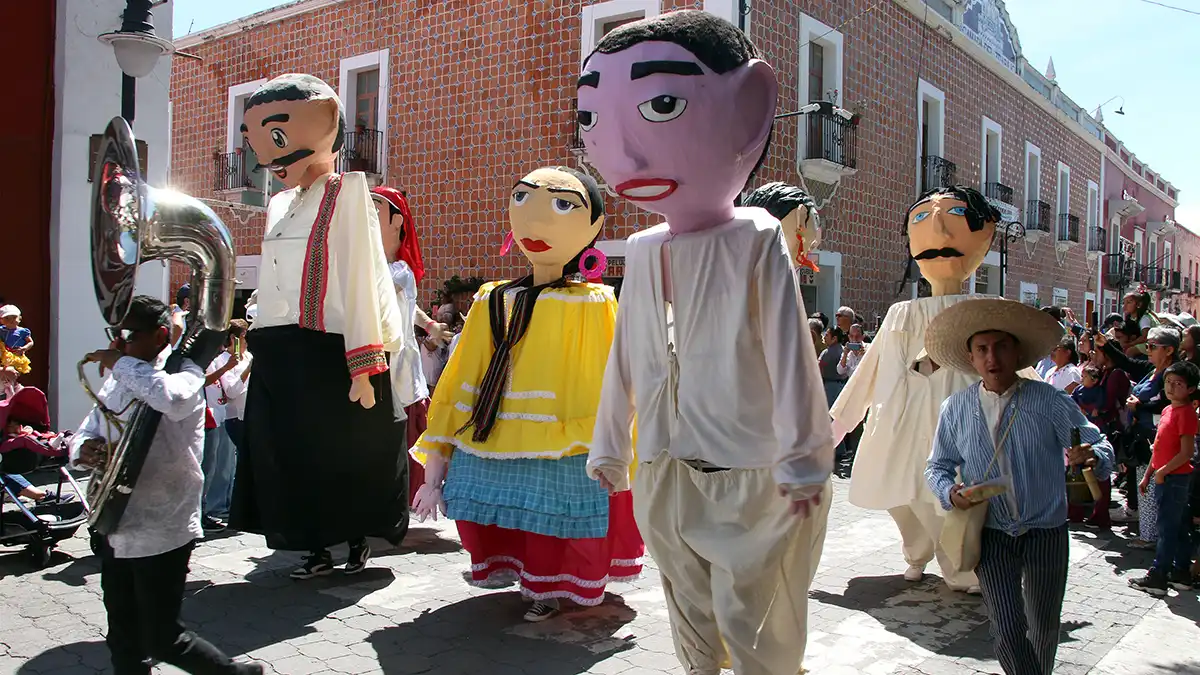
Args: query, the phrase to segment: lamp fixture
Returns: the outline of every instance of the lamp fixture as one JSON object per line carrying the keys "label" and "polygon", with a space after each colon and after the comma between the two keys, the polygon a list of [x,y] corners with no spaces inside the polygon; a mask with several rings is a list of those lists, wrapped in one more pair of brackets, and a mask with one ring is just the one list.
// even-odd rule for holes
{"label": "lamp fixture", "polygon": [[112,47],[121,70],[130,77],[139,78],[150,74],[161,56],[175,52],[173,43],[156,35],[153,26],[150,22],[151,10],[154,5],[150,0],[127,0],[126,8],[122,16],[121,30],[102,34],[97,38],[103,43]]}

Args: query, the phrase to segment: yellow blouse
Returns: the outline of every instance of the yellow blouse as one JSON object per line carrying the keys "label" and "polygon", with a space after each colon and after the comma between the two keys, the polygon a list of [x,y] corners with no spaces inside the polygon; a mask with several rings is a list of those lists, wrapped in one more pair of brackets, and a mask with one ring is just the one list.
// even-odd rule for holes
{"label": "yellow blouse", "polygon": [[[469,420],[476,396],[494,350],[486,299],[501,281],[483,285],[469,312],[459,343],[439,379],[429,408],[427,428],[411,452],[421,464],[434,451],[448,457],[457,449],[481,457],[500,459],[559,459],[589,452],[605,367],[614,335],[617,304],[612,287],[596,284],[572,283],[562,288],[548,288],[539,294],[528,330],[512,351],[510,378],[505,387],[497,421],[485,443],[473,441],[474,426],[456,434]],[[506,293],[505,304],[510,319],[516,288]]]}

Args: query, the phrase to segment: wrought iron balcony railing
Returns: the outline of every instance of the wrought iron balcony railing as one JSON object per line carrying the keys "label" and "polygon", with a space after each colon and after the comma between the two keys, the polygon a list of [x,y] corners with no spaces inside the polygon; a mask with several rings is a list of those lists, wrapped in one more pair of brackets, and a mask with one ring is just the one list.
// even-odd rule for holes
{"label": "wrought iron balcony railing", "polygon": [[1165,290],[1165,277],[1164,270],[1156,264],[1142,267],[1142,278],[1138,280],[1142,282],[1151,290]]}
{"label": "wrought iron balcony railing", "polygon": [[240,148],[238,151],[226,153],[214,153],[214,179],[213,190],[219,192],[256,188],[251,176],[251,172],[247,170],[245,153]]}
{"label": "wrought iron balcony railing", "polygon": [[1079,222],[1079,217],[1075,215],[1065,213],[1058,215],[1057,241],[1079,243],[1080,239]]}
{"label": "wrought iron balcony railing", "polygon": [[996,200],[1009,205],[1014,205],[1014,188],[997,182],[990,182],[985,184],[985,197]]}
{"label": "wrought iron balcony railing", "polygon": [[1133,280],[1134,265],[1132,260],[1126,256],[1118,253],[1104,255],[1104,280],[1107,285],[1118,290],[1129,285]]}
{"label": "wrought iron balcony railing", "polygon": [[847,168],[857,168],[856,140],[858,127],[854,120],[843,117],[835,113],[833,103],[822,101],[818,110],[805,115],[806,135],[804,159],[822,159]]}
{"label": "wrought iron balcony railing", "polygon": [[383,149],[383,131],[367,129],[360,127],[354,131],[345,133],[345,143],[338,159],[338,172],[360,171],[369,174],[382,175],[384,166]]}
{"label": "wrought iron balcony railing", "polygon": [[935,188],[952,186],[955,182],[956,170],[956,165],[947,159],[933,155],[927,155],[922,158],[922,193]]}
{"label": "wrought iron balcony railing", "polygon": [[1181,272],[1172,270],[1167,272],[1166,277],[1167,277],[1166,281],[1167,289],[1172,291],[1181,292],[1183,288],[1181,276]]}
{"label": "wrought iron balcony railing", "polygon": [[1052,224],[1052,210],[1050,204],[1037,200],[1029,200],[1026,211],[1026,222],[1024,226],[1027,231],[1051,232]]}
{"label": "wrought iron balcony railing", "polygon": [[1097,226],[1093,226],[1089,228],[1088,249],[1089,252],[1106,252],[1107,248],[1107,233],[1105,228]]}

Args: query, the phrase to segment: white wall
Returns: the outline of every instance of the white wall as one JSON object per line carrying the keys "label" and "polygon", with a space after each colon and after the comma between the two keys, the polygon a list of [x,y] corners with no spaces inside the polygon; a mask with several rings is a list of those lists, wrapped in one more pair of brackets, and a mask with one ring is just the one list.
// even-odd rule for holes
{"label": "white wall", "polygon": [[[49,342],[51,415],[56,427],[71,428],[80,422],[91,405],[77,382],[76,363],[88,352],[105,346],[104,325],[94,296],[90,260],[90,214],[91,186],[87,177],[89,136],[103,132],[111,118],[120,115],[121,73],[111,48],[98,41],[97,35],[119,29],[126,0],[57,0],[57,19],[55,69],[56,110],[51,207],[51,284],[52,324]],[[168,86],[171,60],[162,57],[152,74],[137,81],[135,136],[148,144],[148,182],[155,186],[165,186],[169,159]],[[139,271],[137,292],[165,297],[167,281],[165,266],[151,261]],[[172,34],[172,3],[155,7],[153,17],[157,34],[169,38]]]}

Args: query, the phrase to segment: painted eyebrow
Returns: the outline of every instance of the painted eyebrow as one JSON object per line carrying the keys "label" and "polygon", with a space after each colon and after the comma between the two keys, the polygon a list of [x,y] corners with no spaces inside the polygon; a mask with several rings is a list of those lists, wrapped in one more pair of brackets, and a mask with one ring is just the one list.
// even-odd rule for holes
{"label": "painted eyebrow", "polygon": [[577,88],[588,87],[598,88],[600,78],[600,73],[597,71],[592,71],[586,73],[579,78]]}
{"label": "painted eyebrow", "polygon": [[514,184],[513,189],[515,189],[520,186],[525,186],[534,189],[541,189],[542,186],[524,179],[520,179]]}
{"label": "painted eyebrow", "polygon": [[548,192],[562,194],[571,194],[577,196],[586,205],[588,204],[588,200],[582,193],[577,190],[566,188],[559,188],[550,187],[546,188]]}
{"label": "painted eyebrow", "polygon": [[661,60],[657,61],[636,62],[632,64],[631,69],[630,79],[635,80],[655,74],[667,74],[693,76],[703,75],[703,71],[698,64],[688,61]]}
{"label": "painted eyebrow", "polygon": [[262,126],[266,126],[268,123],[275,122],[284,123],[290,121],[290,115],[285,113],[276,114],[268,116],[262,120]]}

